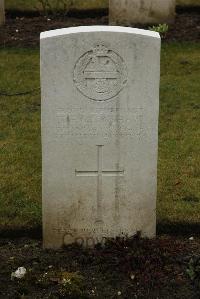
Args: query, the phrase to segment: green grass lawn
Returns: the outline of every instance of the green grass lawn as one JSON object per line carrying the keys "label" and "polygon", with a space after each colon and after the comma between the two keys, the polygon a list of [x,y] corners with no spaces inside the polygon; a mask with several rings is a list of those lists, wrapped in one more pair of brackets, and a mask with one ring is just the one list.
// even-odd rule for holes
{"label": "green grass lawn", "polygon": [[[160,122],[159,137],[158,190],[157,216],[159,224],[169,223],[169,225],[184,223],[191,224],[200,223],[200,161],[199,152],[200,144],[199,135],[200,103],[199,99],[200,93],[200,44],[184,43],[185,44],[176,43],[172,44],[164,44],[162,49],[161,70]],[[33,228],[41,224],[41,152],[40,129],[40,94],[36,92],[30,95],[8,97],[0,96],[0,133],[0,151],[1,156],[0,165],[1,180],[0,185],[0,229],[11,228]],[[0,49],[0,92],[5,91],[12,93],[29,90],[39,87],[39,49]]]}
{"label": "green grass lawn", "polygon": [[[40,132],[40,94],[33,95],[12,97],[1,97],[0,104],[1,109],[0,114],[1,125],[0,130],[1,161],[0,172],[2,174],[0,183],[1,187],[0,196],[0,226],[4,227],[9,225],[17,227],[28,225],[33,226],[41,222],[41,155]],[[39,86],[39,54],[38,50],[18,50],[10,49],[0,51],[0,91],[6,91],[10,93],[32,89]]]}
{"label": "green grass lawn", "polygon": [[161,62],[161,84],[160,107],[159,147],[158,180],[158,222],[181,223],[181,222],[191,224],[196,222],[200,222],[200,168],[200,99],[200,44],[186,44],[171,44],[163,46]]}
{"label": "green grass lawn", "polygon": [[[68,3],[73,3],[71,7],[73,8],[80,9],[90,9],[107,8],[108,6],[108,0],[83,0],[85,1],[79,0],[72,0],[74,1],[68,0],[61,1],[55,0],[49,0],[50,5],[57,8],[59,7],[63,7],[62,3],[65,2],[68,6]],[[41,1],[39,0],[6,0],[5,5],[6,5],[6,9],[19,10],[25,11],[28,10],[37,10],[37,9],[41,10]]]}

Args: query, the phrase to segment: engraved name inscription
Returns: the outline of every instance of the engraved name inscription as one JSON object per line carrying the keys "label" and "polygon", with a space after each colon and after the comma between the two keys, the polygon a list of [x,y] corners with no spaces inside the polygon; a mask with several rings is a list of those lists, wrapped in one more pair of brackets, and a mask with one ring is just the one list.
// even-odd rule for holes
{"label": "engraved name inscription", "polygon": [[66,110],[60,109],[56,111],[56,132],[55,132],[57,136],[69,136],[103,136],[107,137],[115,135],[122,136],[137,136],[141,134],[143,125],[143,113],[142,109],[137,109],[126,111],[126,113],[119,113],[115,110],[101,110],[94,112],[95,111],[88,112],[81,110],[73,111],[75,110]]}

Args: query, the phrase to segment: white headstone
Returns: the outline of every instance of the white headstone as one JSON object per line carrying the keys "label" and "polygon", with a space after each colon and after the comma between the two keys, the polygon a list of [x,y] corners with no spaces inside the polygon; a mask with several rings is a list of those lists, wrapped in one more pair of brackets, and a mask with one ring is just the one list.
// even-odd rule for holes
{"label": "white headstone", "polygon": [[175,16],[175,4],[176,0],[109,0],[109,23],[112,25],[130,25],[134,24],[167,23],[173,23]]}
{"label": "white headstone", "polygon": [[65,244],[78,242],[86,246],[92,246],[96,243],[102,242],[107,238],[119,236],[132,236],[140,230],[142,236],[153,237],[156,231],[156,199],[159,96],[160,36],[154,32],[123,27],[101,26],[92,26],[57,30],[41,33],[41,75],[42,97],[42,142],[43,178],[43,215],[44,247],[49,248],[57,248]]}
{"label": "white headstone", "polygon": [[5,23],[5,11],[4,4],[4,0],[0,0],[0,26]]}

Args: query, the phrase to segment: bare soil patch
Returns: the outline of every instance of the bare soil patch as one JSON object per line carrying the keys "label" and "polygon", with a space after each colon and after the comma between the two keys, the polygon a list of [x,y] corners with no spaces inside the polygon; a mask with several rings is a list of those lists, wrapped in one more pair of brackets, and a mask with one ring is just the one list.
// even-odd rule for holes
{"label": "bare soil patch", "polygon": [[[76,245],[67,247],[59,251],[47,250],[42,249],[41,240],[28,238],[24,238],[10,239],[4,238],[0,240],[0,298],[74,298],[78,299],[85,298],[98,298],[102,299],[107,298],[154,298],[165,299],[169,298],[194,299],[200,298],[198,263],[196,268],[194,262],[191,267],[191,258],[197,261],[200,253],[200,240],[196,239],[192,241],[182,238],[162,237],[152,240],[148,240],[137,238],[125,241],[121,240],[109,241],[104,248],[100,246],[94,249],[84,249]],[[27,272],[24,278],[11,280],[11,273],[21,266],[26,268]],[[190,264],[190,270],[197,270],[195,278],[192,281],[187,273]]]}
{"label": "bare soil patch", "polygon": [[[21,11],[19,15],[7,15],[6,25],[0,28],[0,46],[25,47],[39,47],[39,38],[40,32],[61,28],[75,26],[98,25],[108,25],[108,16],[102,12],[99,13],[95,12],[92,17],[85,11],[85,16],[82,12],[80,15],[60,17],[46,16],[31,16],[26,14],[22,15]],[[166,41],[200,41],[200,15],[199,11],[192,11],[188,13],[185,12],[177,13],[175,24],[170,26],[167,34],[165,38]],[[134,27],[144,28],[146,29],[150,26],[142,26],[137,24],[133,24],[133,28]]]}

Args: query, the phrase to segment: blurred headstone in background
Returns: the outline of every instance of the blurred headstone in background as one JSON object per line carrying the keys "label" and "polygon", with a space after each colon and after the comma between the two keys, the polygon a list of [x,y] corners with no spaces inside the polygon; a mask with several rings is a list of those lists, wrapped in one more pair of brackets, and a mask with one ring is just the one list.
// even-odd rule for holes
{"label": "blurred headstone in background", "polygon": [[5,13],[4,4],[4,0],[0,0],[0,26],[5,23]]}
{"label": "blurred headstone in background", "polygon": [[175,16],[175,0],[134,0],[109,0],[109,21],[110,25],[125,25],[129,26],[133,24],[146,24],[173,23]]}

